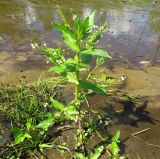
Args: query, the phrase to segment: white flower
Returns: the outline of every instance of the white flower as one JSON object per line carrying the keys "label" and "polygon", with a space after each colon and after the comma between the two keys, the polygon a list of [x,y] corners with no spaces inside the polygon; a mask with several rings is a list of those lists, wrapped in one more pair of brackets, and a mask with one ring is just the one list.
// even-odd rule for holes
{"label": "white flower", "polygon": [[56,63],[59,64],[63,63],[63,61],[61,60],[56,60]]}
{"label": "white flower", "polygon": [[46,43],[42,44],[45,46],[43,47],[47,47],[47,44]]}
{"label": "white flower", "polygon": [[44,105],[45,109],[48,105],[48,103],[45,103]]}
{"label": "white flower", "polygon": [[31,42],[31,46],[34,50],[35,49],[35,45],[32,43]]}
{"label": "white flower", "polygon": [[38,47],[38,44],[36,43],[31,43],[31,47],[34,49]]}
{"label": "white flower", "polygon": [[122,81],[126,80],[127,78],[127,77],[123,75],[120,77]]}
{"label": "white flower", "polygon": [[98,27],[98,25],[94,25],[93,28],[93,29],[97,29]]}

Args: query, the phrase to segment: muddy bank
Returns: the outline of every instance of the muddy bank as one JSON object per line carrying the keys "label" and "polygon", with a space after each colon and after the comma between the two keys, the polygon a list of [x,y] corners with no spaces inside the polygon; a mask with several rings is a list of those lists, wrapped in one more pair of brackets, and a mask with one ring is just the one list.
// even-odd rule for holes
{"label": "muddy bank", "polygon": [[[112,124],[111,130],[114,131],[118,129],[121,130],[121,134],[122,144],[121,142],[122,153],[126,154],[132,159],[138,158],[138,156],[143,159],[160,159],[160,138],[159,140],[160,132],[160,91],[160,86],[158,81],[160,81],[160,67],[143,67],[143,69],[135,70],[117,67],[112,70],[108,70],[106,74],[114,76],[118,78],[124,75],[127,77],[126,84],[121,87],[122,92],[117,97],[113,98],[101,96],[99,95],[89,98],[90,107],[101,112],[101,113],[109,116],[112,120]],[[119,99],[120,95],[122,98],[124,92],[128,92],[129,96],[136,96],[139,98],[138,102],[126,101],[120,101]],[[149,128],[149,130],[136,136],[139,138],[137,139],[131,135],[135,133]]]}
{"label": "muddy bank", "polygon": [[[159,159],[160,153],[160,100],[160,86],[158,85],[160,78],[160,68],[152,66],[153,67],[143,67],[143,69],[128,69],[124,68],[116,67],[112,70],[101,69],[100,71],[105,72],[107,75],[112,76],[118,79],[125,75],[127,79],[123,84],[124,85],[119,85],[118,93],[113,96],[109,96],[95,95],[90,96],[88,102],[89,102],[89,108],[100,112],[101,114],[105,115],[111,119],[111,126],[110,124],[109,129],[112,133],[119,129],[121,132],[121,153],[131,159],[141,158],[144,159]],[[60,155],[59,153],[52,150],[48,151],[49,158],[57,157],[58,159],[67,157],[64,155]],[[71,137],[72,131],[70,132],[66,132],[63,134],[65,139],[69,142],[73,142],[73,137]],[[133,98],[138,96],[138,100],[131,100],[127,98],[126,94]],[[99,142],[99,139],[94,139],[94,143]],[[104,154],[103,159],[108,159]],[[135,138],[133,134],[138,133]],[[140,132],[146,129],[149,131]],[[70,96],[72,96],[72,92],[70,92]],[[93,144],[93,142],[90,143]]]}

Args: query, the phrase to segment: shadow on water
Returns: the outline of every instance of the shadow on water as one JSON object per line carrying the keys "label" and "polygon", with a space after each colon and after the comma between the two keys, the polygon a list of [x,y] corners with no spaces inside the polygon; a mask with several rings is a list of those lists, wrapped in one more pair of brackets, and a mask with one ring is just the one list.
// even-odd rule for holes
{"label": "shadow on water", "polygon": [[[107,106],[106,108],[102,108],[102,110],[108,114],[111,119],[113,119],[114,123],[118,125],[125,124],[123,125],[130,124],[128,125],[138,127],[138,123],[141,122],[147,122],[153,124],[155,124],[155,119],[154,119],[150,116],[150,112],[147,109],[147,104],[148,102],[146,101],[141,105],[137,107],[135,103],[131,101],[123,101],[125,102],[120,102],[115,104],[114,106],[112,105]],[[115,110],[116,104],[122,111],[123,112],[118,112]]]}

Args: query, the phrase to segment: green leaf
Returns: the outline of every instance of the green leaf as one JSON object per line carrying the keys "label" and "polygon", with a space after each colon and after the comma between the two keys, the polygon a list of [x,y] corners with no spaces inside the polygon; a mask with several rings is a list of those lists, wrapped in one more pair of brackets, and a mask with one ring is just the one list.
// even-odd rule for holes
{"label": "green leaf", "polygon": [[51,24],[58,30],[62,33],[62,38],[63,36],[64,41],[67,45],[72,51],[77,52],[79,51],[79,48],[76,43],[77,42],[77,38],[75,33],[67,26],[61,25],[63,24],[58,24],[54,22]]}
{"label": "green leaf", "polygon": [[17,136],[16,137],[14,143],[15,144],[19,144],[23,142],[26,138],[28,139],[33,138],[27,133],[22,133]]}
{"label": "green leaf", "polygon": [[39,123],[36,127],[37,128],[47,131],[45,130],[48,130],[48,127],[54,124],[54,121],[52,117],[52,119],[50,118],[47,119]]}
{"label": "green leaf", "polygon": [[66,73],[69,72],[75,72],[76,71],[76,67],[75,63],[71,63],[68,61],[67,61],[64,63],[59,65],[53,66],[49,69],[50,72],[54,72],[61,75],[62,76],[66,76]]}
{"label": "green leaf", "polygon": [[98,93],[101,94],[106,94],[106,91],[98,86],[98,85],[91,83],[87,81],[80,81],[79,83],[79,87],[84,89],[88,89]]}
{"label": "green leaf", "polygon": [[76,72],[76,65],[74,64],[66,64],[66,72]]}
{"label": "green leaf", "polygon": [[48,127],[54,124],[54,120],[53,115],[49,112],[48,111],[45,115],[46,118],[48,118],[39,123],[36,127],[37,128],[41,129],[45,131],[49,128]]}
{"label": "green leaf", "polygon": [[60,64],[62,65],[57,65],[50,68],[49,70],[50,72],[54,72],[61,75],[65,75],[66,65],[64,64]]}
{"label": "green leaf", "polygon": [[50,144],[39,144],[39,147],[42,148],[52,148],[54,146]]}
{"label": "green leaf", "polygon": [[77,41],[68,34],[64,33],[62,33],[62,38],[63,36],[64,41],[70,49],[74,52],[79,52],[79,48],[77,44],[76,43]]}
{"label": "green leaf", "polygon": [[72,115],[73,114],[78,114],[80,113],[76,110],[74,105],[67,105],[69,106],[65,107],[64,112],[65,110],[68,114]]}
{"label": "green leaf", "polygon": [[83,36],[80,38],[84,39],[88,36],[91,31],[91,26],[89,24],[89,17],[86,17],[85,21],[84,21],[80,27],[80,31],[79,31],[81,36]]}
{"label": "green leaf", "polygon": [[117,143],[119,142],[120,136],[120,131],[118,130],[114,135],[112,138],[112,142],[113,141]]}
{"label": "green leaf", "polygon": [[62,111],[64,108],[65,107],[64,104],[63,104],[56,100],[51,97],[50,100],[53,108],[58,111]]}
{"label": "green leaf", "polygon": [[105,51],[100,49],[90,49],[88,50],[84,50],[80,53],[83,54],[90,54],[95,56],[99,56],[107,58],[111,58],[109,59],[113,58]]}
{"label": "green leaf", "polygon": [[62,112],[55,112],[53,117],[54,117],[55,120],[61,120],[62,116]]}
{"label": "green leaf", "polygon": [[93,28],[94,24],[94,18],[95,12],[92,13],[92,14],[86,17],[83,23],[81,23],[80,27],[80,31],[79,31],[82,36],[82,39],[85,39],[91,32]]}
{"label": "green leaf", "polygon": [[94,19],[96,11],[94,11],[89,17],[89,24],[90,26],[94,26]]}
{"label": "green leaf", "polygon": [[98,159],[101,155],[103,151],[104,147],[103,146],[99,146],[101,147],[96,148],[94,153],[93,153],[90,155],[89,155],[88,159]]}
{"label": "green leaf", "polygon": [[90,64],[92,60],[92,55],[90,54],[82,54],[80,55],[81,63],[86,64]]}
{"label": "green leaf", "polygon": [[68,82],[73,83],[77,85],[79,84],[74,73],[68,72],[67,75]]}
{"label": "green leaf", "polygon": [[17,135],[22,134],[22,130],[19,128],[15,127],[11,127],[11,132],[15,135]]}
{"label": "green leaf", "polygon": [[78,16],[75,10],[72,10],[72,19],[73,19],[76,31],[78,34],[82,31],[80,29],[82,25],[82,23],[80,17]]}
{"label": "green leaf", "polygon": [[26,126],[27,130],[30,130],[32,124],[32,120],[33,119],[29,118],[26,123]]}
{"label": "green leaf", "polygon": [[76,40],[76,35],[69,27],[62,24],[58,24],[54,22],[52,22],[52,26],[61,32],[66,34],[71,35],[69,36]]}
{"label": "green leaf", "polygon": [[76,70],[76,64],[74,60],[75,59],[69,58],[68,58],[65,63],[66,67],[66,72],[75,72]]}
{"label": "green leaf", "polygon": [[75,62],[73,58],[68,58],[66,61],[67,64],[75,64]]}
{"label": "green leaf", "polygon": [[122,156],[120,157],[118,158],[120,159],[128,159],[126,157]]}
{"label": "green leaf", "polygon": [[74,156],[75,158],[76,159],[86,159],[86,158],[83,154],[79,152],[75,152]]}
{"label": "green leaf", "polygon": [[108,149],[111,151],[114,156],[118,155],[119,151],[119,148],[116,142],[113,141],[112,143],[108,145]]}
{"label": "green leaf", "polygon": [[64,113],[66,115],[66,119],[67,118],[71,120],[75,120],[76,119],[76,115],[80,114],[79,113],[75,108],[75,106],[73,105],[68,105],[66,108],[65,106]]}

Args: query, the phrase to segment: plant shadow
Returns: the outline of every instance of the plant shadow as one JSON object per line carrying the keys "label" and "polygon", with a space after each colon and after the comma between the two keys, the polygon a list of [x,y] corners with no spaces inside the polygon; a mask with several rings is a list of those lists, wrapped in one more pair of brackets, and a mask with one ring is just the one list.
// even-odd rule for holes
{"label": "plant shadow", "polygon": [[[129,125],[134,127],[138,127],[138,123],[141,122],[145,122],[153,124],[155,124],[155,119],[151,117],[151,115],[147,108],[148,102],[147,100],[140,105],[138,107],[134,101],[124,101],[116,102],[116,104],[115,105],[106,103],[108,106],[102,109],[109,118],[113,121],[115,125],[121,125],[121,124],[125,125]],[[119,111],[115,110],[117,109],[121,109]]]}

